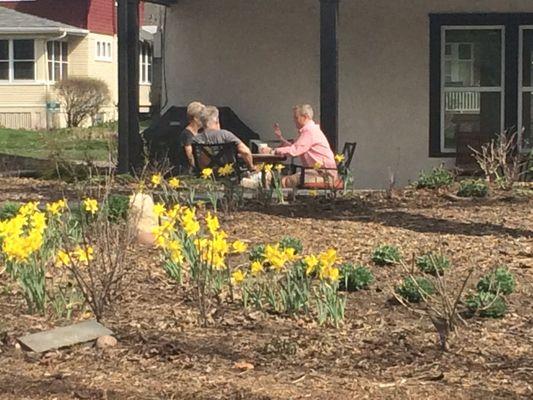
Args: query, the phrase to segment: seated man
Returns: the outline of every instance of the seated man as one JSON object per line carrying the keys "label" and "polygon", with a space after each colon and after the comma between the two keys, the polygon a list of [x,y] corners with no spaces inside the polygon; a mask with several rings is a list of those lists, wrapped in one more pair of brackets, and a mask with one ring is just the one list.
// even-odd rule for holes
{"label": "seated man", "polygon": [[[268,153],[296,157],[300,158],[302,166],[306,168],[305,175],[305,183],[326,183],[326,181],[333,183],[338,177],[336,170],[336,162],[328,141],[325,135],[321,130],[318,124],[313,121],[313,108],[309,105],[298,105],[293,108],[293,116],[295,124],[299,132],[297,139],[292,143],[286,140],[283,136],[278,124],[275,124],[275,135],[281,140],[282,145],[274,150],[267,147],[262,149],[262,153]],[[289,175],[282,178],[282,186],[288,188],[296,187],[300,184],[301,174],[299,173],[293,175]]]}
{"label": "seated man", "polygon": [[[192,139],[192,143],[207,144],[220,144],[233,143],[236,145],[237,151],[244,161],[250,171],[254,170],[252,155],[250,150],[239,138],[229,131],[221,129],[219,119],[219,112],[217,108],[213,106],[207,106],[200,112],[200,120],[204,129],[203,132],[199,133]],[[199,165],[200,169],[206,166]]]}

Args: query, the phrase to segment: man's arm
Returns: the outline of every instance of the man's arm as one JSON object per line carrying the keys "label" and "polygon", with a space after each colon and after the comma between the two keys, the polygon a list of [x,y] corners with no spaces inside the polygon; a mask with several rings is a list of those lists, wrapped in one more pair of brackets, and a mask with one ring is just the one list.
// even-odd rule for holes
{"label": "man's arm", "polygon": [[252,154],[249,148],[241,141],[241,142],[237,144],[237,151],[244,161],[250,171],[254,170],[254,168]]}
{"label": "man's arm", "polygon": [[195,166],[194,158],[191,144],[188,144],[184,145],[184,150],[190,166],[193,167]]}
{"label": "man's arm", "polygon": [[275,154],[292,156],[293,157],[298,157],[308,152],[312,145],[312,134],[309,132],[302,132],[296,141],[288,146],[280,147],[274,150]]}

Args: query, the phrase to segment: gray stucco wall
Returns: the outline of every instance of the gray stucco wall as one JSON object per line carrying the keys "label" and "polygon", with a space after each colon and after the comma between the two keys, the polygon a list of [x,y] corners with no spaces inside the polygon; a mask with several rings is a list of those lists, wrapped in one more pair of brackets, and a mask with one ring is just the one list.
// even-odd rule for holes
{"label": "gray stucco wall", "polygon": [[[319,110],[319,0],[181,0],[170,9],[167,20],[166,51],[167,85],[169,104],[184,105],[195,99],[212,104],[231,106],[248,125],[266,137],[273,137],[271,125],[279,121],[286,136],[294,136],[290,106],[306,101]],[[428,157],[429,125],[429,13],[442,12],[533,12],[533,2],[525,0],[341,0],[339,32],[340,86],[340,141],[358,141],[354,170],[357,187],[382,187],[387,184],[389,167],[394,172],[400,185],[415,178],[419,171],[445,161]]]}

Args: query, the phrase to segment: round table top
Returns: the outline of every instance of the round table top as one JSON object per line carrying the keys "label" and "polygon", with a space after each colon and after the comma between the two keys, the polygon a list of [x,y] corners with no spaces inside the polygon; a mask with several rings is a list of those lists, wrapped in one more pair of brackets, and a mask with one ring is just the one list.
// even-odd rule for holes
{"label": "round table top", "polygon": [[253,162],[256,163],[273,163],[285,161],[287,157],[283,155],[269,154],[252,154]]}

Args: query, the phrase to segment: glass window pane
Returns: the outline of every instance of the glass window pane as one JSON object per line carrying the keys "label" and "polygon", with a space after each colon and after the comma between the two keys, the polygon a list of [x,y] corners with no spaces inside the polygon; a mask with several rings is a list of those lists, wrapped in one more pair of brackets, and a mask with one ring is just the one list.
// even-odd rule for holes
{"label": "glass window pane", "polygon": [[62,74],[61,79],[65,79],[68,78],[68,64],[66,63],[62,63]]}
{"label": "glass window pane", "polygon": [[9,78],[9,63],[7,62],[0,62],[0,80],[8,80]]}
{"label": "glass window pane", "polygon": [[68,43],[64,42],[62,44],[62,61],[68,61]]}
{"label": "glass window pane", "polygon": [[61,63],[57,62],[55,63],[54,64],[54,68],[55,80],[57,81],[61,79],[61,73],[60,69],[61,67]]}
{"label": "glass window pane", "polygon": [[533,86],[532,82],[533,62],[533,30],[528,29],[523,31],[523,63],[522,67],[523,73],[523,86],[530,87],[528,86]]}
{"label": "glass window pane", "polygon": [[47,48],[48,60],[52,60],[54,59],[53,42],[47,42]]}
{"label": "glass window pane", "polygon": [[36,64],[32,61],[33,62],[14,62],[14,79],[27,80],[34,80],[34,64]]}
{"label": "glass window pane", "polygon": [[149,82],[153,81],[152,80],[152,67],[149,63],[148,65],[147,80]]}
{"label": "glass window pane", "polygon": [[0,60],[8,60],[9,58],[9,41],[7,40],[0,40]]}
{"label": "glass window pane", "polygon": [[53,67],[54,63],[50,61],[48,63],[48,74],[49,80],[54,81],[55,79],[55,77],[53,71],[54,71]]}
{"label": "glass window pane", "polygon": [[61,48],[60,42],[56,42],[58,41],[54,42],[54,52],[55,60],[59,60],[60,59],[61,51],[60,46]]}
{"label": "glass window pane", "polygon": [[533,93],[523,93],[522,114],[522,124],[523,128],[522,141],[522,147],[529,149],[533,147]]}
{"label": "glass window pane", "polygon": [[447,30],[445,33],[445,44],[449,49],[450,56],[446,56],[446,60],[450,61],[446,75],[450,76],[451,80],[445,83],[447,87],[501,87],[502,61],[502,50],[501,29],[462,29],[460,30]]}
{"label": "glass window pane", "polygon": [[445,149],[452,150],[456,149],[458,136],[460,135],[473,143],[477,141],[482,142],[487,142],[496,134],[501,131],[501,92],[482,93],[467,91],[461,92],[457,92],[445,92],[445,99],[444,134],[444,145]]}
{"label": "glass window pane", "polygon": [[34,60],[34,40],[13,40],[14,52],[14,60]]}
{"label": "glass window pane", "polygon": [[97,42],[97,57],[101,57],[101,47],[100,42]]}
{"label": "glass window pane", "polygon": [[110,58],[112,57],[111,50],[111,44],[109,43],[107,43],[107,57]]}

